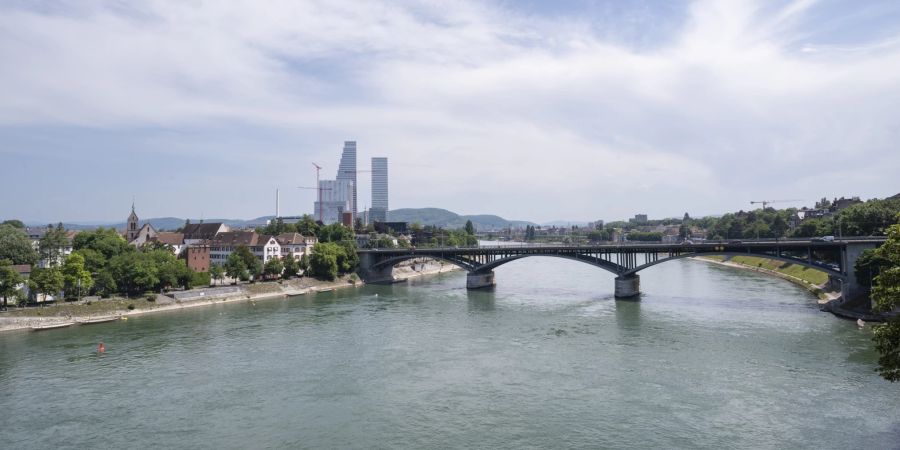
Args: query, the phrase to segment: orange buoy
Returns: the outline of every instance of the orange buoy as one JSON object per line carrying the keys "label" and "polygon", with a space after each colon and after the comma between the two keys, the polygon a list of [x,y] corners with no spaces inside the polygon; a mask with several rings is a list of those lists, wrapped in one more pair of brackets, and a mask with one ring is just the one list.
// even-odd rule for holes
{"label": "orange buoy", "polygon": [[105,347],[104,343],[100,342],[98,346],[98,353],[104,353],[105,351]]}

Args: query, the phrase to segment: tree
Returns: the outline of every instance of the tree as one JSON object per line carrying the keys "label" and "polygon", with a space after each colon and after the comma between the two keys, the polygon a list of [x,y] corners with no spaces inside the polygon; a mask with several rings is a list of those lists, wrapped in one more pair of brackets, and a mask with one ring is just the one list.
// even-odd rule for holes
{"label": "tree", "polygon": [[307,214],[307,215],[302,216],[301,220],[296,223],[295,227],[298,233],[307,236],[318,236],[319,226],[313,217]]}
{"label": "tree", "polygon": [[232,252],[226,259],[225,270],[226,275],[236,281],[238,280],[245,281],[249,279],[249,272],[243,258],[236,252]]}
{"label": "tree", "polygon": [[68,246],[68,239],[66,235],[66,231],[63,227],[61,222],[55,227],[49,224],[44,235],[39,242],[39,250],[40,258],[45,261],[49,267],[56,267],[60,265],[64,249]]}
{"label": "tree", "polygon": [[47,294],[56,296],[63,289],[64,281],[63,277],[59,270],[55,268],[37,268],[30,274],[29,283],[29,288],[37,294],[43,294],[46,299]]}
{"label": "tree", "polygon": [[38,254],[34,249],[30,240],[26,234],[20,229],[8,223],[0,224],[0,260],[9,260],[13,265],[23,264],[34,265],[38,259]]}
{"label": "tree", "polygon": [[91,289],[93,285],[93,280],[90,273],[85,267],[85,258],[76,252],[67,257],[61,269],[63,277],[65,294],[67,298],[80,297],[82,293]]}
{"label": "tree", "polygon": [[473,235],[475,234],[475,230],[473,224],[471,220],[467,220],[465,224],[465,231],[467,235]]}
{"label": "tree", "polygon": [[94,293],[103,297],[108,297],[113,293],[117,292],[118,288],[115,279],[108,269],[104,269],[96,274],[93,287]]}
{"label": "tree", "polygon": [[305,253],[303,254],[302,254],[298,262],[298,268],[301,274],[301,276],[306,274],[308,272],[309,268],[309,259],[306,253]]}
{"label": "tree", "polygon": [[309,272],[313,277],[329,280],[333,280],[337,277],[339,268],[338,261],[338,255],[342,250],[337,244],[325,242],[321,242],[316,244],[313,248],[309,263]]}
{"label": "tree", "polygon": [[255,280],[263,273],[263,268],[262,261],[253,254],[247,246],[239,245],[232,254],[237,254],[243,262],[250,276]]}
{"label": "tree", "polygon": [[299,264],[297,260],[289,252],[283,259],[283,271],[281,275],[285,279],[289,279],[298,274],[299,268]]}
{"label": "tree", "polygon": [[20,274],[8,265],[0,264],[0,294],[3,298],[2,310],[7,310],[8,298],[16,295],[19,285],[24,281]]}
{"label": "tree", "polygon": [[25,228],[25,226],[23,222],[19,220],[15,219],[9,219],[11,220],[7,220],[2,223],[4,225],[9,225],[20,230]]}
{"label": "tree", "polygon": [[354,237],[353,232],[350,228],[346,227],[339,223],[333,223],[320,228],[318,234],[318,238],[319,242],[332,242],[353,241]]}
{"label": "tree", "polygon": [[209,272],[211,277],[214,281],[219,282],[224,279],[225,271],[222,266],[217,264],[214,264],[210,267]]}
{"label": "tree", "polygon": [[779,238],[784,237],[786,232],[788,229],[788,225],[785,219],[782,214],[776,214],[772,222],[770,229],[775,238]]}
{"label": "tree", "polygon": [[[888,228],[887,233],[889,239],[876,250],[876,257],[881,258],[889,262],[889,267],[883,270],[875,279],[875,284],[872,290],[872,297],[878,311],[887,312],[900,308],[900,213],[896,218],[898,223]],[[880,353],[878,370],[881,376],[892,382],[900,380],[900,316],[894,315],[885,323],[874,328],[874,339],[876,350]]]}
{"label": "tree", "polygon": [[[118,234],[115,229],[101,227],[92,231],[79,232],[73,239],[73,249],[77,251],[85,249],[89,249],[100,253],[107,261],[123,253],[136,251],[134,247],[128,244],[122,236]],[[86,264],[89,264],[89,258],[86,257]]]}
{"label": "tree", "polygon": [[118,289],[128,295],[137,295],[158,288],[160,282],[158,270],[156,262],[151,254],[139,252],[127,252],[119,255],[110,260],[108,264],[108,269],[113,278]]}
{"label": "tree", "polygon": [[266,278],[274,279],[279,277],[283,274],[285,266],[280,258],[271,258],[264,266],[264,274]]}

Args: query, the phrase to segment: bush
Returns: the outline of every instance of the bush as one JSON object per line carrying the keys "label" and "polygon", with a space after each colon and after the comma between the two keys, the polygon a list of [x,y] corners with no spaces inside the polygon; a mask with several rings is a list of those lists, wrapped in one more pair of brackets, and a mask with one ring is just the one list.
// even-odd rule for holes
{"label": "bush", "polygon": [[154,302],[156,299],[156,295],[154,294],[147,294],[146,297],[145,297],[148,302]]}
{"label": "bush", "polygon": [[200,286],[205,287],[210,286],[211,281],[211,277],[209,272],[193,272],[192,278],[191,287],[195,287]]}
{"label": "bush", "polygon": [[135,305],[132,303],[133,304],[128,304],[127,307],[128,310],[133,310],[135,309]]}

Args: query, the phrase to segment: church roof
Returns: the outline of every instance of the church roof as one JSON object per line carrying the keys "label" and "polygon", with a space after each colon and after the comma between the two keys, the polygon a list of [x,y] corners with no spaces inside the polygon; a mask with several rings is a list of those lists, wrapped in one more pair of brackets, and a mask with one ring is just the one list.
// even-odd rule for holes
{"label": "church roof", "polygon": [[156,234],[155,240],[161,243],[169,245],[182,245],[184,240],[184,233],[168,232],[160,232]]}

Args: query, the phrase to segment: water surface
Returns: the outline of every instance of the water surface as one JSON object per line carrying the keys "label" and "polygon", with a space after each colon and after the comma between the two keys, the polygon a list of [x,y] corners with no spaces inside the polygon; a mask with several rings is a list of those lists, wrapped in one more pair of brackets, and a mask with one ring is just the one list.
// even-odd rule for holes
{"label": "water surface", "polygon": [[[689,448],[895,448],[900,441],[900,388],[877,377],[869,331],[820,311],[807,291],[778,279],[691,260],[672,261],[641,272],[643,294],[640,301],[615,301],[611,274],[591,266],[558,258],[525,258],[496,269],[498,285],[493,291],[466,291],[464,273],[448,274],[391,286],[374,286],[285,299],[226,305],[136,317],[128,321],[41,332],[0,334],[0,406],[8,419],[0,434],[4,448],[340,448],[451,447],[518,448],[540,447]],[[93,352],[101,340],[108,352],[100,357]]]}

